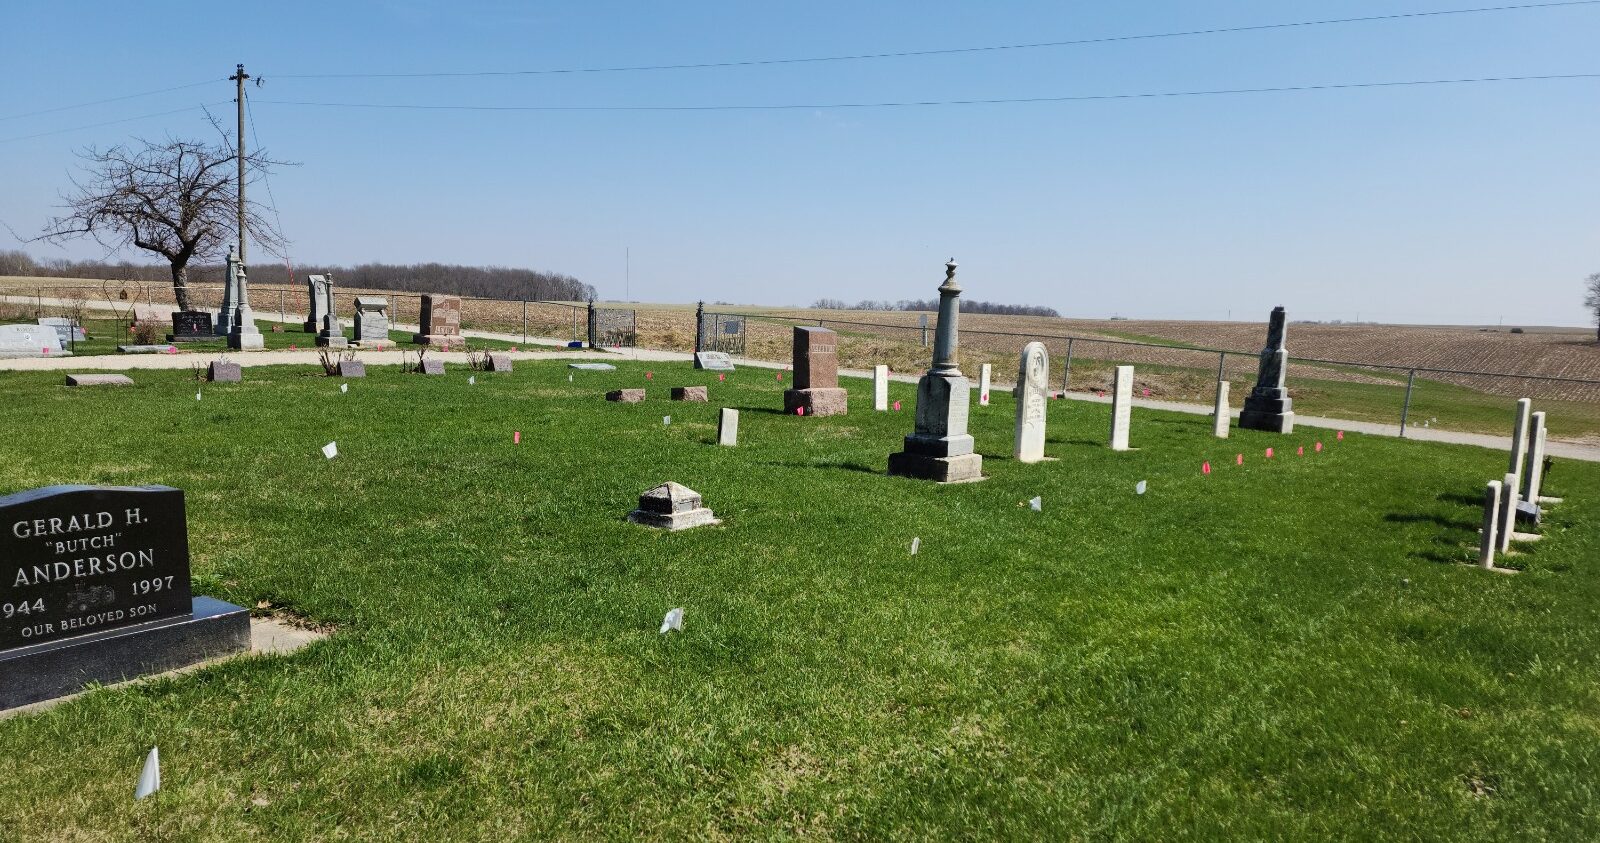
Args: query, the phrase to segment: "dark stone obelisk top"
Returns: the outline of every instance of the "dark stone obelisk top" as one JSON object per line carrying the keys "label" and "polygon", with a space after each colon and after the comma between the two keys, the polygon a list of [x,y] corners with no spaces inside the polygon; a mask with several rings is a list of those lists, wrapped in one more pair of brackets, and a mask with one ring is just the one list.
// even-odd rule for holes
{"label": "dark stone obelisk top", "polygon": [[889,474],[948,483],[981,480],[982,457],[974,452],[974,439],[967,432],[970,395],[969,383],[959,370],[957,359],[960,285],[955,280],[957,265],[953,258],[946,265],[946,278],[939,288],[940,302],[933,366],[919,381],[914,432],[904,438],[904,451],[889,456]]}
{"label": "dark stone obelisk top", "polygon": [[1288,357],[1286,346],[1286,312],[1284,307],[1278,306],[1272,312],[1269,323],[1267,343],[1260,354],[1257,383],[1245,400],[1239,423],[1240,428],[1285,433],[1293,432],[1292,400],[1285,386]]}

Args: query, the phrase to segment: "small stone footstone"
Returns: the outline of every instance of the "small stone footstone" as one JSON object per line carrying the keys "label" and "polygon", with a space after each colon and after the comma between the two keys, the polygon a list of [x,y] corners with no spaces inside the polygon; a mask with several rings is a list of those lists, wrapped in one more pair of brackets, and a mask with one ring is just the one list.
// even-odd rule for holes
{"label": "small stone footstone", "polygon": [[980,367],[978,390],[979,394],[979,406],[989,406],[989,401],[992,373],[992,365],[988,363],[983,363]]}
{"label": "small stone footstone", "polygon": [[216,361],[210,364],[208,368],[207,380],[212,382],[227,383],[237,383],[242,382],[242,369],[240,364],[234,362]]}
{"label": "small stone footstone", "polygon": [[674,387],[671,391],[671,401],[708,402],[708,388],[704,386],[689,386],[685,387]]}
{"label": "small stone footstone", "polygon": [[605,394],[606,401],[628,403],[638,403],[645,400],[646,392],[644,389],[616,389]]}
{"label": "small stone footstone", "polygon": [[441,375],[445,374],[444,363],[440,360],[425,360],[422,364],[422,374],[427,375]]}
{"label": "small stone footstone", "polygon": [[513,367],[512,358],[506,354],[492,354],[488,356],[487,371],[499,373],[508,373],[513,371]]}
{"label": "small stone footstone", "polygon": [[718,444],[722,446],[737,446],[739,417],[739,410],[730,408],[722,408],[719,415],[718,432]]}
{"label": "small stone footstone", "polygon": [[674,482],[667,482],[642,494],[639,499],[639,508],[631,512],[627,517],[629,521],[646,526],[673,531],[720,523],[711,510],[703,506],[701,495],[693,490]]}
{"label": "small stone footstone", "polygon": [[728,354],[721,352],[695,352],[695,368],[714,371],[734,371],[735,369]]}
{"label": "small stone footstone", "polygon": [[793,330],[793,353],[794,387],[784,392],[785,413],[809,416],[826,416],[847,414],[847,392],[838,386],[837,335],[832,330],[815,326],[795,326]]}
{"label": "small stone footstone", "polygon": [[65,380],[67,386],[125,386],[135,384],[128,376],[120,374],[68,374]]}
{"label": "small stone footstone", "polygon": [[613,371],[617,368],[614,365],[606,363],[571,363],[568,368],[589,371]]}
{"label": "small stone footstone", "polygon": [[355,360],[341,361],[338,363],[337,370],[339,376],[345,378],[363,378],[366,374],[364,362]]}

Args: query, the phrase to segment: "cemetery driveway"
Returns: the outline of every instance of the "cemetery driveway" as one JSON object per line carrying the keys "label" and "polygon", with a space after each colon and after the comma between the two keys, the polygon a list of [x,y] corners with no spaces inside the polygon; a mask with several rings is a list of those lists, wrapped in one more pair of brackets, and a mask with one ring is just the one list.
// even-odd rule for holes
{"label": "cemetery driveway", "polygon": [[[170,354],[108,355],[77,357],[0,359],[0,371],[122,371],[142,369],[186,369],[210,362],[223,354]],[[615,351],[599,350],[528,351],[506,352],[515,360],[627,360],[672,362],[692,362],[691,353],[648,349],[624,349]],[[1404,436],[1409,439],[1475,446],[1510,452],[1511,436],[1476,434],[1410,426]],[[231,355],[229,359],[244,366],[281,365],[318,365],[317,349],[260,351]],[[1399,425],[1296,415],[1296,427],[1351,431],[1371,435],[1400,437]],[[565,340],[463,329],[463,336],[529,345],[565,348]],[[1600,447],[1550,440],[1546,452],[1555,457],[1600,462]],[[1134,407],[1206,416],[1211,415],[1211,406],[1205,405],[1135,398]],[[400,364],[403,354],[395,350],[357,351],[356,357],[369,365]],[[789,364],[735,357],[732,362],[741,367],[789,371]],[[430,352],[430,357],[453,363],[466,364],[467,352]],[[176,308],[170,305],[139,306],[139,312],[160,318]],[[66,301],[2,295],[0,301],[18,301],[60,305]],[[1068,394],[1070,400],[1109,404],[1112,399],[1088,394]],[[840,368],[839,376],[871,379],[871,371]],[[896,382],[916,383],[919,374],[890,374]],[[269,314],[258,314],[258,320],[298,323],[300,319],[279,319]],[[1010,391],[1013,384],[995,382],[992,389]],[[393,330],[419,330],[415,325],[394,324]]]}

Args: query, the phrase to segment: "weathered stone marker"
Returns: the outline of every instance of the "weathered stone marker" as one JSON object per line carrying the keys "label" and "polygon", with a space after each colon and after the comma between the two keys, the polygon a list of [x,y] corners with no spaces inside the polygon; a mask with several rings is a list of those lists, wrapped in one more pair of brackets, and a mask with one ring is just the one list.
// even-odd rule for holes
{"label": "weathered stone marker", "polygon": [[239,363],[224,361],[214,361],[208,366],[207,380],[212,382],[233,383],[238,383],[242,381],[242,369]]}
{"label": "weathered stone marker", "polygon": [[0,358],[27,357],[45,357],[62,356],[66,354],[62,348],[59,335],[54,328],[36,324],[0,325]]}
{"label": "weathered stone marker", "polygon": [[1229,438],[1231,425],[1231,412],[1229,404],[1230,381],[1218,381],[1214,409],[1214,435],[1218,438]]}
{"label": "weathered stone marker", "polygon": [[330,284],[326,275],[313,274],[307,276],[308,302],[308,315],[302,327],[305,332],[314,333],[321,330],[329,310]]}
{"label": "weathered stone marker", "polygon": [[228,344],[230,348],[238,350],[252,350],[264,348],[264,339],[255,321],[249,298],[247,269],[241,261],[234,261],[234,275],[237,286],[232,319],[228,335]]}
{"label": "weathered stone marker", "polygon": [[1291,399],[1285,386],[1288,357],[1286,346],[1286,311],[1281,305],[1271,312],[1267,343],[1260,355],[1256,385],[1245,400],[1239,423],[1240,428],[1282,433],[1292,433],[1294,424]]}
{"label": "weathered stone marker", "polygon": [[713,371],[734,371],[735,369],[728,354],[722,352],[706,351],[695,352],[694,359],[694,368]]}
{"label": "weathered stone marker", "polygon": [[489,354],[486,366],[486,371],[498,373],[509,373],[513,371],[513,362],[511,357],[507,354]]}
{"label": "weathered stone marker", "polygon": [[880,364],[874,367],[873,385],[874,391],[874,411],[887,411],[889,407],[889,366]]}
{"label": "weathered stone marker", "polygon": [[438,359],[423,359],[421,366],[421,373],[425,375],[441,375],[445,374],[445,370],[443,361]]}
{"label": "weathered stone marker", "polygon": [[355,341],[363,346],[385,344],[390,343],[389,330],[390,325],[387,312],[388,303],[386,298],[365,296],[355,298],[355,310],[354,323]]}
{"label": "weathered stone marker", "polygon": [[1515,527],[1515,517],[1519,485],[1518,474],[1508,472],[1501,483],[1499,510],[1497,516],[1498,543],[1497,550],[1501,553],[1506,553],[1509,549]]}
{"label": "weathered stone marker", "polygon": [[130,487],[54,486],[0,497],[0,710],[73,693],[90,683],[110,683],[180,667],[249,648],[249,611],[207,597],[192,597],[183,492],[166,486]]}
{"label": "weathered stone marker", "polygon": [[837,334],[832,330],[816,326],[794,326],[793,331],[793,353],[794,387],[784,392],[785,412],[792,415],[803,407],[805,417],[842,415],[847,413],[847,391],[838,387]]}
{"label": "weathered stone marker", "polygon": [[629,513],[628,521],[646,526],[676,531],[706,525],[720,524],[711,509],[702,506],[702,496],[693,490],[674,482],[667,482],[646,492],[639,497],[639,508]]}
{"label": "weathered stone marker", "polygon": [[[1508,472],[1516,473],[1521,471],[1526,457],[1529,441],[1529,430],[1531,414],[1531,398],[1521,398],[1516,402],[1516,406]],[[1513,489],[1514,496],[1517,490]]]}
{"label": "weathered stone marker", "polygon": [[1130,451],[1129,440],[1134,370],[1134,366],[1117,366],[1115,369],[1112,394],[1112,407],[1110,437],[1110,448],[1115,451]]}
{"label": "weathered stone marker", "polygon": [[919,381],[914,432],[904,437],[904,451],[889,455],[888,474],[946,483],[982,480],[982,456],[974,452],[974,439],[967,431],[970,394],[968,381],[959,370],[957,359],[958,345],[959,295],[963,291],[955,279],[957,264],[952,258],[946,265],[946,278],[939,288],[940,302],[933,365]]}
{"label": "weathered stone marker", "polygon": [[226,337],[231,334],[236,314],[240,283],[238,270],[239,265],[236,245],[230,245],[227,253],[223,296],[214,331],[216,336]]}
{"label": "weathered stone marker", "polygon": [[739,415],[739,410],[730,408],[722,408],[719,414],[718,431],[718,444],[722,446],[737,446]]}
{"label": "weathered stone marker", "polygon": [[332,348],[348,348],[348,340],[344,335],[342,325],[337,317],[336,303],[331,276],[323,276],[323,300],[325,308],[321,323],[321,328],[315,340],[317,346]]}
{"label": "weathered stone marker", "polygon": [[421,332],[413,336],[413,342],[417,344],[457,344],[461,338],[461,300],[458,296],[440,295],[424,295],[421,300],[420,328]]}
{"label": "weathered stone marker", "polygon": [[619,389],[608,392],[605,397],[607,401],[627,403],[636,403],[644,401],[646,396],[646,390],[641,388],[636,389]]}
{"label": "weathered stone marker", "polygon": [[670,393],[671,401],[708,402],[708,388],[704,386],[687,386],[685,387],[673,387]]}
{"label": "weathered stone marker", "polygon": [[364,362],[357,360],[343,360],[338,362],[337,367],[338,376],[345,378],[362,378],[366,375]]}
{"label": "weathered stone marker", "polygon": [[89,374],[80,373],[76,374],[67,374],[65,382],[68,387],[88,386],[130,386],[135,384],[128,376],[121,374]]}
{"label": "weathered stone marker", "polygon": [[1561,499],[1544,496],[1541,492],[1545,468],[1546,454],[1546,414],[1541,411],[1532,414],[1532,428],[1530,435],[1532,440],[1529,450],[1526,473],[1527,479],[1527,493],[1523,501],[1536,505],[1561,503]]}
{"label": "weathered stone marker", "polygon": [[1047,415],[1047,383],[1049,372],[1049,361],[1047,347],[1042,342],[1030,342],[1024,346],[1020,357],[1016,393],[1016,412],[1014,446],[1014,456],[1021,463],[1035,463],[1044,459]]}
{"label": "weathered stone marker", "polygon": [[[991,386],[992,368],[992,364],[985,363],[980,365],[980,373],[978,389],[979,406],[989,406],[989,395]],[[1018,381],[1020,386],[1021,380]]]}
{"label": "weathered stone marker", "polygon": [[1489,481],[1486,486],[1483,507],[1484,511],[1481,530],[1479,563],[1482,568],[1494,570],[1494,558],[1499,545],[1497,529],[1501,504],[1501,481]]}

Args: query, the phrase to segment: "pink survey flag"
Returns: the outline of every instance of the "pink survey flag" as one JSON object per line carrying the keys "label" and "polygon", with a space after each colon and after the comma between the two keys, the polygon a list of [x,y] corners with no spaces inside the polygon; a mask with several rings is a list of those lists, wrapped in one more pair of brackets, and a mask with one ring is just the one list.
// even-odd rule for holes
{"label": "pink survey flag", "polygon": [[1320,441],[1316,441],[1314,448],[1315,452],[1319,452],[1320,453],[1323,449],[1323,445]]}
{"label": "pink survey flag", "polygon": [[893,402],[893,409],[897,412],[901,410],[901,402],[897,400],[897,401]]}
{"label": "pink survey flag", "polygon": [[1103,390],[1097,390],[1097,397],[1104,398],[1105,394]]}
{"label": "pink survey flag", "polygon": [[513,444],[520,444],[520,431],[514,431],[513,436]]}
{"label": "pink survey flag", "polygon": [[796,408],[796,416],[805,416],[805,410],[804,406],[800,406]]}
{"label": "pink survey flag", "polygon": [[725,373],[719,373],[719,382],[724,381],[725,379]]}
{"label": "pink survey flag", "polygon": [[653,372],[649,372],[647,371],[645,375],[647,380],[653,380]]}
{"label": "pink survey flag", "polygon": [[1204,461],[1202,467],[1202,473],[1205,475],[1209,475],[1211,472],[1211,466],[1209,461]]}
{"label": "pink survey flag", "polygon": [[1242,453],[1238,453],[1236,457],[1236,465],[1241,466],[1244,464],[1244,458]]}
{"label": "pink survey flag", "polygon": [[518,350],[517,346],[512,346],[509,351],[515,352]]}
{"label": "pink survey flag", "polygon": [[290,348],[292,349],[290,350],[297,350],[297,345],[295,344],[291,344]]}
{"label": "pink survey flag", "polygon": [[176,347],[169,345],[165,353],[172,354],[178,353]]}
{"label": "pink survey flag", "polygon": [[1341,430],[1336,432],[1336,440],[1342,441],[1344,437],[1344,432]]}
{"label": "pink survey flag", "polygon": [[1274,454],[1274,448],[1268,447],[1265,452],[1266,458],[1273,458]]}
{"label": "pink survey flag", "polygon": [[1142,392],[1142,397],[1150,397],[1150,390],[1146,387]]}
{"label": "pink survey flag", "polygon": [[781,382],[782,380],[782,373],[778,371],[775,375],[775,380]]}
{"label": "pink survey flag", "polygon": [[1297,456],[1304,456],[1304,446],[1298,446],[1296,451]]}
{"label": "pink survey flag", "polygon": [[987,392],[981,395],[981,400],[986,404],[989,400],[989,396]]}

